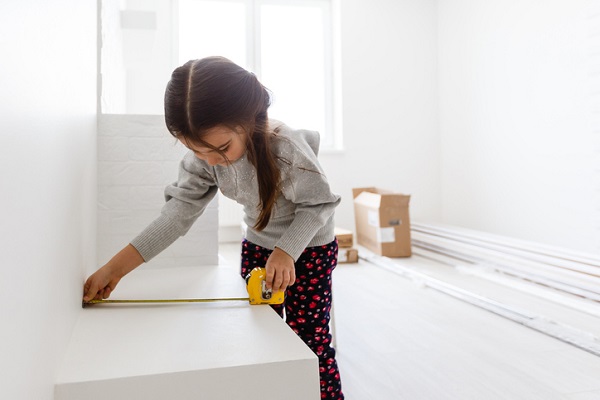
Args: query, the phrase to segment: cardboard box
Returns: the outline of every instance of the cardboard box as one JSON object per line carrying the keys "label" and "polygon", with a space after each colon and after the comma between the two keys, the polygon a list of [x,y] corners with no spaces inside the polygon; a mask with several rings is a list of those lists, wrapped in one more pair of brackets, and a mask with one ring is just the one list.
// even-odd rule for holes
{"label": "cardboard box", "polygon": [[353,245],[353,232],[349,230],[346,230],[341,228],[335,227],[334,230],[335,235],[338,240],[338,246],[341,248],[351,248]]}
{"label": "cardboard box", "polygon": [[374,187],[353,189],[357,243],[382,256],[395,257],[411,257],[411,244],[409,210],[410,195],[405,195]]}
{"label": "cardboard box", "polygon": [[338,253],[338,264],[345,263],[357,263],[358,261],[358,250],[354,248],[339,248]]}

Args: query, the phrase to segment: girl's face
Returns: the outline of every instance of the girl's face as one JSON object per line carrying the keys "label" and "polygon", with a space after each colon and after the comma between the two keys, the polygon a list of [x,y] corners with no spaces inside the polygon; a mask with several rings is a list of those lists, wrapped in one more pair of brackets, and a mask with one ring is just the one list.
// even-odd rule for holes
{"label": "girl's face", "polygon": [[222,151],[228,157],[226,159],[218,152],[210,148],[189,142],[181,138],[179,139],[182,144],[194,152],[195,156],[213,166],[218,165],[223,166],[227,166],[227,159],[232,163],[242,157],[245,153],[247,136],[242,127],[238,127],[234,130],[224,125],[219,125],[206,131],[202,138],[207,143]]}

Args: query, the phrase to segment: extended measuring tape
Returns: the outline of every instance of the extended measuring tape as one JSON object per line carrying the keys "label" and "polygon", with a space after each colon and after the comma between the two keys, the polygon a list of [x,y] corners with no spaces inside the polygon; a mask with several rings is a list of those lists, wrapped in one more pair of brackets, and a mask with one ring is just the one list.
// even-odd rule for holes
{"label": "extended measuring tape", "polygon": [[162,299],[115,299],[93,300],[81,303],[83,307],[98,304],[154,304],[177,303],[201,303],[227,301],[249,301],[250,305],[271,304],[283,304],[285,297],[284,291],[278,291],[273,293],[271,289],[266,289],[266,269],[259,267],[253,269],[246,278],[246,288],[250,297],[213,298]]}

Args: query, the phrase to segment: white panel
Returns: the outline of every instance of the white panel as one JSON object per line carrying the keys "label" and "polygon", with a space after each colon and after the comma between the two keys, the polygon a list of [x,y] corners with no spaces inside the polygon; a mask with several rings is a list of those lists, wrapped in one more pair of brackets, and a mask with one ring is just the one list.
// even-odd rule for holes
{"label": "white panel", "polygon": [[0,397],[4,399],[51,400],[56,371],[80,312],[81,289],[86,267],[95,263],[96,123],[96,88],[97,70],[96,47],[96,2],[73,0],[0,2],[0,48],[2,52],[0,67],[0,177],[1,186],[0,208],[4,211],[0,225],[0,304],[1,325],[0,334]]}

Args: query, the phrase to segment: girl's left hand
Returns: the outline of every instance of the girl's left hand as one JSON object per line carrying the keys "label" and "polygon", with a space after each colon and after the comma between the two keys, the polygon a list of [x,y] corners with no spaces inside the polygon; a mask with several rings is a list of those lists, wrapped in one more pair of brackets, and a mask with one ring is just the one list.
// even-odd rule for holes
{"label": "girl's left hand", "polygon": [[276,247],[269,257],[266,263],[266,285],[268,289],[272,289],[274,292],[283,291],[289,286],[294,284],[296,279],[295,270],[294,259],[284,251]]}

